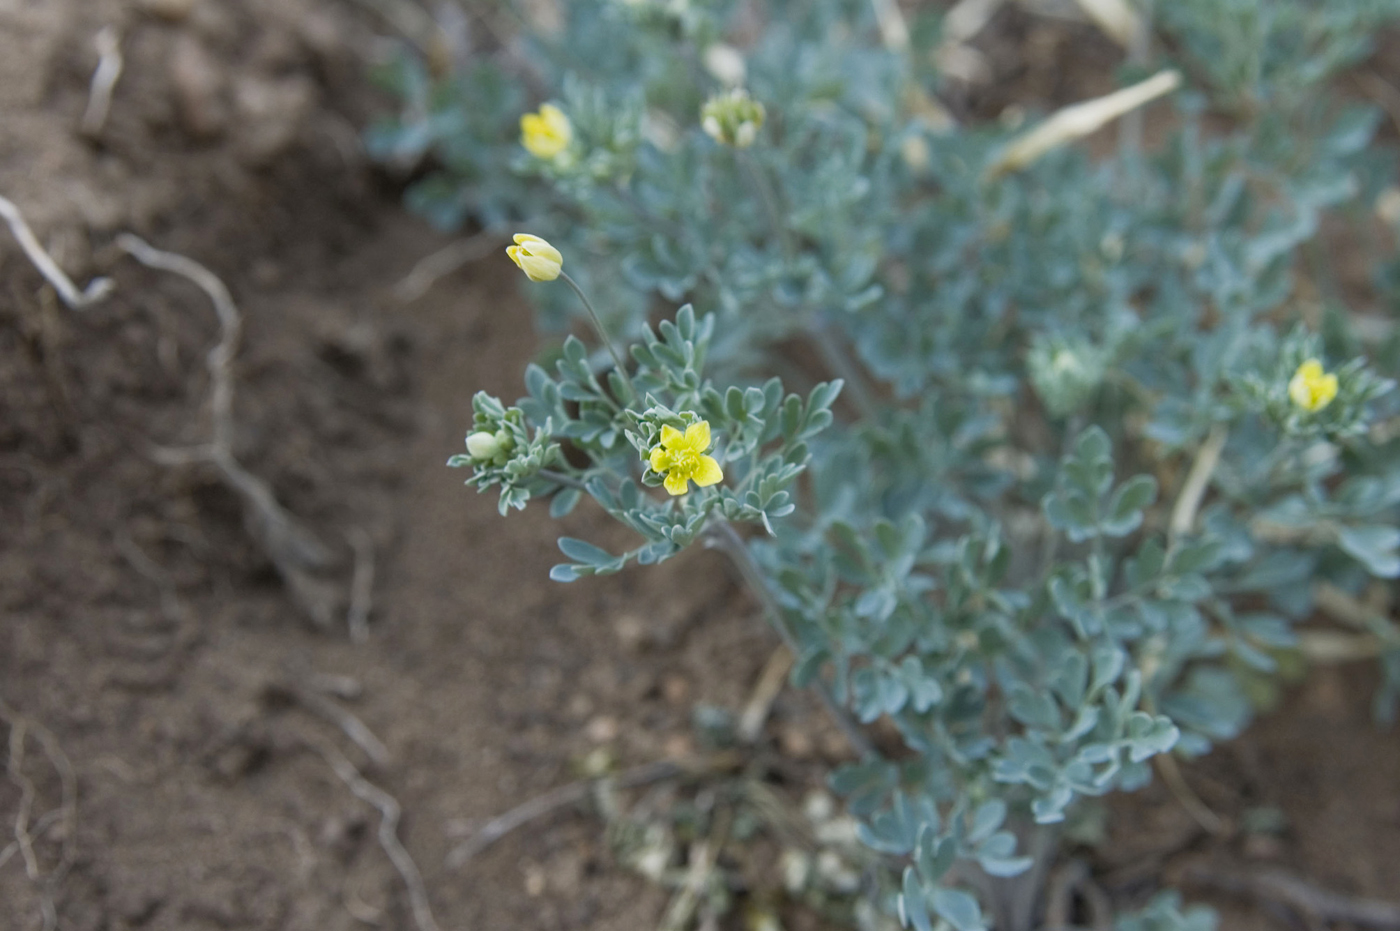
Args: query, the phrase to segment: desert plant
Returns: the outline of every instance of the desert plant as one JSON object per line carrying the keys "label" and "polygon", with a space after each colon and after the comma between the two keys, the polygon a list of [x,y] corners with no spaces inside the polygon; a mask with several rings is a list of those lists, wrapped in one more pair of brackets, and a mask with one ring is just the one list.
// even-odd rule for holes
{"label": "desert plant", "polygon": [[[1143,786],[1161,755],[1194,756],[1241,732],[1284,657],[1310,654],[1311,633],[1330,616],[1364,629],[1349,642],[1384,662],[1377,715],[1393,719],[1400,688],[1400,631],[1357,596],[1400,575],[1400,464],[1391,381],[1400,359],[1388,319],[1358,328],[1319,243],[1324,216],[1374,239],[1370,213],[1390,159],[1372,141],[1379,114],[1339,99],[1327,78],[1364,55],[1370,29],[1400,12],[1397,2],[1271,0],[1163,4],[1159,34],[1188,77],[1172,108],[1158,105],[1170,137],[1148,152],[1129,141],[1098,161],[1063,143],[1011,159],[1020,140],[1001,126],[953,125],[937,105],[936,21],[915,23],[910,44],[885,43],[864,0],[762,3],[760,29],[736,30],[729,2],[577,0],[556,31],[528,36],[548,98],[530,115],[501,75],[414,84],[405,114],[375,131],[379,150],[436,154],[438,168],[410,192],[410,201],[443,223],[524,224],[511,255],[533,281],[544,321],[559,324],[585,308],[597,346],[569,336],[551,368],[532,364],[516,405],[479,394],[462,466],[479,488],[500,486],[502,511],[544,496],[557,516],[587,496],[640,537],[624,554],[565,537],[559,582],[660,561],[705,541],[731,554],[797,658],[792,680],[820,690],[863,758],[831,774],[870,846],[903,871],[888,907],[908,927],[982,928],[986,908],[1000,929],[1037,928],[1039,891],[1062,824],[1086,798]],[[1122,920],[1123,928],[1205,928],[1212,919],[1167,897]],[[903,739],[900,748],[872,742],[860,728],[884,717]],[[501,128],[524,114],[522,136]]]}

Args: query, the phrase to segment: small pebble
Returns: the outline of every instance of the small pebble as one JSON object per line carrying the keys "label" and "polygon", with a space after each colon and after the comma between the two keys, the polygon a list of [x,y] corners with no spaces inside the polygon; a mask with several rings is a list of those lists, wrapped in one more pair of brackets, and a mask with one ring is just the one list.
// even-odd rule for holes
{"label": "small pebble", "polygon": [[619,736],[620,726],[616,718],[608,715],[599,715],[590,720],[585,728],[585,734],[592,741],[596,743],[607,743],[613,741]]}
{"label": "small pebble", "polygon": [[690,685],[686,678],[677,674],[669,674],[662,680],[662,694],[667,702],[674,705],[683,705],[690,695]]}

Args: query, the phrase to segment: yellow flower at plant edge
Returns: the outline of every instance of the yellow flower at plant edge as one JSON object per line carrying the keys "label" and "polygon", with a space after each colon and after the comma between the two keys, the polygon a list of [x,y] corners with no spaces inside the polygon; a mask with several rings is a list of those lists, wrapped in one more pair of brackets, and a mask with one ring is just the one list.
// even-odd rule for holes
{"label": "yellow flower at plant edge", "polygon": [[546,241],[536,236],[521,233],[514,235],[513,239],[516,245],[510,246],[506,249],[508,255],[523,272],[533,281],[541,282],[554,280],[559,277],[562,269],[562,254]]}
{"label": "yellow flower at plant edge", "polygon": [[525,113],[520,120],[522,145],[533,155],[542,159],[553,159],[567,150],[573,139],[572,125],[566,114],[556,106],[547,103],[542,105],[537,113]]}
{"label": "yellow flower at plant edge", "polygon": [[1315,412],[1324,408],[1334,400],[1338,392],[1338,379],[1335,374],[1325,373],[1321,362],[1316,359],[1309,359],[1300,365],[1288,385],[1288,395],[1295,405],[1309,412]]}
{"label": "yellow flower at plant edge", "polygon": [[651,451],[649,461],[652,471],[665,475],[664,486],[669,494],[677,496],[687,493],[689,481],[693,480],[698,487],[708,487],[723,480],[722,468],[713,457],[704,454],[710,445],[711,435],[709,423],[703,420],[688,427],[684,433],[670,426],[662,426],[660,445]]}

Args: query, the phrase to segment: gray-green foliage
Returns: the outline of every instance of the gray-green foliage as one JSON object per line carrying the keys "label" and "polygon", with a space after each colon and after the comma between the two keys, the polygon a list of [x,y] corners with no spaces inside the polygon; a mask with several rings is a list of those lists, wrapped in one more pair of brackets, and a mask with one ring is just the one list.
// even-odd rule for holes
{"label": "gray-green foliage", "polygon": [[[1159,753],[1198,754],[1238,733],[1254,713],[1249,687],[1298,646],[1295,627],[1314,616],[1319,583],[1354,594],[1400,575],[1400,407],[1387,379],[1400,373],[1400,340],[1388,318],[1358,330],[1319,233],[1325,218],[1370,243],[1369,211],[1393,162],[1375,143],[1375,108],[1339,101],[1327,79],[1365,56],[1373,27],[1400,13],[1395,0],[1195,0],[1157,4],[1160,48],[1187,71],[1189,88],[1163,106],[1173,132],[1147,154],[1128,144],[1100,161],[1064,148],[1009,176],[986,171],[1009,137],[998,126],[940,126],[927,116],[938,78],[924,66],[938,30],[920,26],[907,53],[886,51],[864,0],[772,1],[743,49],[744,86],[767,114],[751,147],[724,146],[701,128],[702,106],[727,86],[706,70],[707,52],[733,30],[729,2],[575,0],[559,32],[529,37],[530,55],[577,137],[567,159],[533,158],[518,145],[519,84],[487,70],[434,84],[401,63],[405,113],[373,136],[379,152],[433,152],[438,169],[410,191],[410,202],[440,222],[517,223],[549,239],[630,351],[630,383],[571,336],[553,373],[531,365],[517,407],[479,398],[475,430],[511,430],[510,449],[472,464],[477,486],[502,485],[502,508],[547,494],[557,516],[588,494],[643,541],[621,555],[566,537],[554,578],[565,581],[664,559],[732,522],[754,525],[747,551],[798,655],[794,681],[824,686],[862,723],[887,718],[909,749],[892,760],[873,754],[832,774],[872,846],[904,865],[897,910],[907,927],[980,928],[988,906],[1010,927],[995,879],[975,894],[949,876],[1013,876],[1033,863],[1021,840],[1063,819],[1079,798],[1143,786]],[[708,420],[726,480],[675,499],[649,490],[662,479],[645,464],[664,426],[681,428]],[[1380,616],[1364,621],[1384,656],[1380,715],[1393,717],[1400,688],[1400,632]],[[1290,399],[1289,380],[1311,358],[1339,378],[1336,399],[1314,411]],[[1162,897],[1119,928],[1208,929],[1210,920]],[[574,314],[564,287],[531,284],[546,323]],[[1400,277],[1373,248],[1375,295],[1394,312]],[[774,374],[825,383],[787,394]]]}

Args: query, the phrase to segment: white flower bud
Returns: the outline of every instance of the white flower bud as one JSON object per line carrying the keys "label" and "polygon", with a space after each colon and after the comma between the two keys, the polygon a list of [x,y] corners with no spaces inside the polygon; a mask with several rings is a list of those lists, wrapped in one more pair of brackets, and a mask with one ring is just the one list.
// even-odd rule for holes
{"label": "white flower bud", "polygon": [[480,461],[488,461],[494,458],[500,450],[500,445],[495,435],[489,432],[481,431],[469,434],[466,438],[466,444],[469,455],[474,459]]}
{"label": "white flower bud", "polygon": [[746,66],[742,54],[732,46],[722,43],[714,43],[705,49],[703,58],[706,70],[721,83],[733,87],[744,84],[746,76]]}

